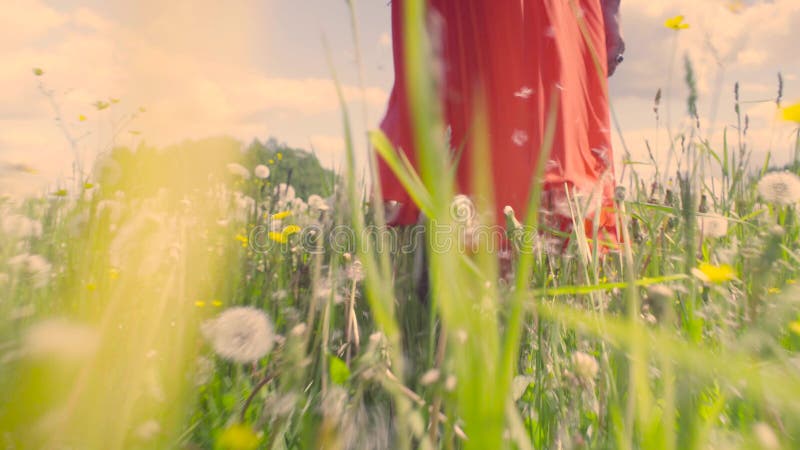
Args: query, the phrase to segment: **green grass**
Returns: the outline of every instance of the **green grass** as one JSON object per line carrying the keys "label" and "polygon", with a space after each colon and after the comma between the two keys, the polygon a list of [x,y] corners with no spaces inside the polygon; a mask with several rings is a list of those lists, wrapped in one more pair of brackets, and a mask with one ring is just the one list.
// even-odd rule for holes
{"label": "green grass", "polygon": [[[627,193],[617,202],[624,241],[619,252],[599,252],[597,236],[571,236],[567,250],[555,252],[537,244],[539,185],[534,183],[524,230],[535,230],[512,260],[512,278],[501,280],[496,255],[449,250],[429,252],[430,301],[419,302],[410,274],[417,263],[414,253],[386,248],[413,244],[417,238],[410,229],[383,230],[383,213],[365,200],[357,179],[349,114],[341,102],[349,168],[326,209],[285,201],[270,180],[235,176],[201,187],[177,183],[151,187],[132,176],[115,192],[80,183],[65,194],[3,202],[0,241],[0,426],[0,442],[8,448],[184,448],[188,449],[425,448],[568,448],[617,449],[795,448],[800,437],[800,291],[795,285],[800,269],[800,229],[796,204],[778,205],[760,199],[755,186],[764,173],[750,172],[745,136],[714,149],[696,128],[669,131],[682,177],[661,193],[641,188],[659,180],[640,180],[634,165],[626,166]],[[450,239],[462,239],[467,228],[451,216],[451,166],[427,71],[421,2],[407,1],[410,89],[421,165],[416,174],[379,131],[369,135],[376,152],[387,160],[431,221],[451,226]],[[244,305],[266,312],[275,330],[275,347],[253,362],[237,363],[218,356],[207,338],[209,321],[227,309]],[[704,195],[711,211],[727,218],[727,231],[713,237],[697,222]],[[721,196],[703,188],[707,173],[721,172]],[[485,136],[485,117],[476,119],[477,136]],[[294,211],[275,228],[273,214]],[[487,149],[479,144],[476,159],[488,160]],[[542,162],[547,160],[549,140],[542,142]],[[713,280],[712,266],[728,277]],[[690,64],[686,63],[687,82],[693,83]]]}

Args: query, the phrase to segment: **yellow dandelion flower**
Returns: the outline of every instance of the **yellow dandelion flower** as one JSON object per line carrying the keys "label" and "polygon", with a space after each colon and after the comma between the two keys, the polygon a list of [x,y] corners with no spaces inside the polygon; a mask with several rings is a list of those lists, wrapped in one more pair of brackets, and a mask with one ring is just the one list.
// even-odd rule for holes
{"label": "yellow dandelion flower", "polygon": [[771,294],[779,294],[782,292],[780,288],[774,287],[768,289],[768,293]]}
{"label": "yellow dandelion flower", "polygon": [[800,102],[795,103],[795,104],[785,107],[781,109],[781,116],[783,120],[793,122],[800,123]]}
{"label": "yellow dandelion flower", "polygon": [[789,327],[790,331],[794,332],[795,334],[800,335],[800,320],[796,321],[794,321],[789,324]]}
{"label": "yellow dandelion flower", "polygon": [[87,120],[87,117],[84,115],[82,114],[78,116],[78,120],[82,122]]}
{"label": "yellow dandelion flower", "polygon": [[272,231],[268,233],[268,237],[273,241],[279,243],[284,244],[288,242],[288,237],[281,232],[278,232]]}
{"label": "yellow dandelion flower", "polygon": [[717,266],[704,262],[696,268],[692,270],[693,274],[705,282],[710,283],[718,284],[735,279],[735,271],[730,265],[724,264]]}
{"label": "yellow dandelion flower", "polygon": [[96,291],[97,289],[97,285],[93,283],[87,283],[85,287],[86,287],[87,291],[92,292]]}
{"label": "yellow dandelion flower", "polygon": [[679,30],[686,29],[690,27],[687,23],[683,22],[685,17],[683,15],[680,15],[667,19],[664,24],[665,27],[675,30]]}
{"label": "yellow dandelion flower", "polygon": [[278,152],[276,155],[276,157],[278,160],[282,160],[283,156],[281,152]]}
{"label": "yellow dandelion flower", "polygon": [[790,280],[786,280],[786,284],[789,285],[794,285],[798,282],[797,281],[793,279],[788,279]]}
{"label": "yellow dandelion flower", "polygon": [[292,215],[292,211],[288,210],[276,213],[271,216],[271,219],[276,220],[281,220],[288,217]]}
{"label": "yellow dandelion flower", "polygon": [[271,159],[269,160],[268,161],[269,164],[273,164],[276,162],[272,159]]}
{"label": "yellow dandelion flower", "polygon": [[215,299],[216,300],[212,300],[212,306],[217,307],[221,307],[223,304],[223,302]]}
{"label": "yellow dandelion flower", "polygon": [[228,427],[219,434],[216,440],[216,448],[223,450],[253,450],[257,448],[260,440],[259,436],[255,433],[251,427],[243,424],[235,424]]}
{"label": "yellow dandelion flower", "polygon": [[283,228],[282,234],[283,234],[288,237],[289,236],[293,234],[295,234],[301,231],[301,227],[300,227],[296,225],[289,225]]}
{"label": "yellow dandelion flower", "polygon": [[206,301],[199,300],[197,301],[194,302],[194,303],[196,307],[204,307],[206,303],[204,302]]}
{"label": "yellow dandelion flower", "polygon": [[118,277],[119,279],[119,270],[116,270],[118,269],[112,267],[108,269],[108,275],[111,280],[116,280]]}
{"label": "yellow dandelion flower", "polygon": [[249,240],[248,242],[248,237],[243,234],[240,233],[235,236],[235,240],[239,241],[241,243],[242,247],[247,247]]}

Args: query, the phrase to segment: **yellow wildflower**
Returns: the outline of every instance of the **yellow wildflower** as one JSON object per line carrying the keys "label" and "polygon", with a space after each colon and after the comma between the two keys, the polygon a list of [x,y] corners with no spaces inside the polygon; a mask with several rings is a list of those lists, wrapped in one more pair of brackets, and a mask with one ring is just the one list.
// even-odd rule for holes
{"label": "yellow wildflower", "polygon": [[271,216],[271,219],[276,220],[280,220],[288,217],[292,215],[292,211],[288,210],[276,213]]}
{"label": "yellow wildflower", "polygon": [[789,285],[794,285],[798,282],[797,281],[793,279],[788,279],[790,280],[786,280],[786,284]]}
{"label": "yellow wildflower", "polygon": [[278,152],[276,155],[276,158],[281,161],[283,156],[281,152]]}
{"label": "yellow wildflower", "polygon": [[223,304],[223,302],[215,299],[216,300],[212,300],[212,302],[211,302],[214,307],[221,307]]}
{"label": "yellow wildflower", "polygon": [[276,232],[272,231],[268,233],[268,237],[272,240],[276,242],[284,244],[287,243],[288,239],[282,232]]}
{"label": "yellow wildflower", "polygon": [[735,279],[735,271],[730,265],[724,264],[717,266],[704,262],[696,268],[692,270],[693,274],[705,282],[718,284]]}
{"label": "yellow wildflower", "polygon": [[60,197],[65,197],[69,194],[68,193],[66,189],[60,189],[53,193],[53,195]]}
{"label": "yellow wildflower", "polygon": [[800,320],[796,320],[798,321],[794,321],[789,324],[789,329],[793,332],[798,335],[800,335]]}
{"label": "yellow wildflower", "polygon": [[273,164],[276,162],[272,159],[271,159],[269,160],[268,161],[269,164]]}
{"label": "yellow wildflower", "polygon": [[689,28],[689,24],[683,22],[685,16],[679,15],[668,19],[664,22],[665,27],[675,30],[680,30]]}
{"label": "yellow wildflower", "polygon": [[781,109],[781,115],[783,120],[800,123],[800,102],[799,102],[792,105],[785,107]]}
{"label": "yellow wildflower", "polygon": [[96,290],[97,289],[97,285],[93,283],[87,283],[86,286],[85,286],[88,291],[92,292]]}
{"label": "yellow wildflower", "polygon": [[773,288],[769,288],[768,291],[769,294],[779,294],[781,293],[781,289],[776,287],[771,287]]}
{"label": "yellow wildflower", "polygon": [[199,300],[197,301],[194,302],[194,303],[196,307],[204,307],[205,305],[205,301]]}
{"label": "yellow wildflower", "polygon": [[300,227],[296,225],[289,225],[283,228],[282,234],[283,234],[288,237],[289,236],[293,234],[297,233],[301,231],[301,227]]}
{"label": "yellow wildflower", "polygon": [[233,424],[225,429],[218,436],[216,440],[216,448],[223,450],[253,450],[257,448],[260,440],[259,436],[255,433],[251,427],[243,424]]}
{"label": "yellow wildflower", "polygon": [[240,233],[235,236],[235,240],[239,241],[241,243],[242,247],[247,247],[248,243],[248,237],[243,234]]}
{"label": "yellow wildflower", "polygon": [[119,270],[116,270],[118,269],[111,267],[113,268],[109,268],[108,273],[109,278],[112,280],[116,280],[119,276]]}

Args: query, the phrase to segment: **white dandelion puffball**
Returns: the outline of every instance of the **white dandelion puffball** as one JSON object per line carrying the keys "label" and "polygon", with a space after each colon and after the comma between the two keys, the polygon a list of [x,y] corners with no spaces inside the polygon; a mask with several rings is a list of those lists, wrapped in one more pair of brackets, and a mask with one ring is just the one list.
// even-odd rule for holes
{"label": "white dandelion puffball", "polygon": [[325,211],[330,209],[326,201],[320,196],[316,194],[313,194],[308,197],[307,205],[314,209],[321,211]]}
{"label": "white dandelion puffball", "polygon": [[295,190],[292,186],[285,183],[281,183],[273,189],[273,194],[277,197],[279,202],[285,204],[290,202],[295,199],[296,194]]}
{"label": "white dandelion puffball", "polygon": [[241,165],[237,163],[227,163],[227,169],[231,174],[239,176],[245,179],[250,179],[250,173],[248,169]]}
{"label": "white dandelion puffball", "polygon": [[697,216],[698,228],[704,238],[717,238],[726,237],[728,230],[728,220],[723,216],[715,214],[702,214]]}
{"label": "white dandelion puffball", "polygon": [[42,230],[42,226],[40,222],[30,219],[26,216],[15,214],[11,214],[0,219],[0,231],[5,234],[18,238],[38,237],[41,236]]}
{"label": "white dandelion puffball", "polygon": [[266,166],[262,164],[260,164],[255,167],[253,172],[256,178],[263,179],[265,179],[269,177],[270,173],[270,169]]}
{"label": "white dandelion puffball", "polygon": [[22,349],[24,354],[31,357],[46,358],[57,358],[69,360],[79,360],[87,358],[94,354],[100,344],[100,337],[98,331],[88,326],[61,318],[54,318],[41,321],[30,326],[24,334]]}
{"label": "white dandelion puffball", "polygon": [[239,363],[248,363],[256,361],[269,353],[273,346],[275,339],[273,326],[265,313],[258,309],[251,307],[234,307],[224,310],[217,318],[203,325],[203,333],[210,342],[215,352],[221,357]]}
{"label": "white dandelion puffball", "polygon": [[23,253],[10,258],[7,263],[14,270],[29,276],[33,283],[34,287],[39,288],[46,286],[49,282],[51,277],[52,266],[42,255]]}
{"label": "white dandelion puffball", "polygon": [[757,187],[759,193],[762,199],[767,202],[779,205],[788,205],[800,201],[800,177],[790,172],[782,171],[780,172],[772,172],[767,174],[758,182]]}

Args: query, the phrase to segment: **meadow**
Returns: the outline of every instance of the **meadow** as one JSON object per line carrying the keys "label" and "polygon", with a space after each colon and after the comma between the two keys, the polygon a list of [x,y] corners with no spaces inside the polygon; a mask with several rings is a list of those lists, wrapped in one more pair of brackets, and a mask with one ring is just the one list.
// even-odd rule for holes
{"label": "meadow", "polygon": [[[548,212],[539,210],[541,184],[534,183],[527,215],[511,211],[501,233],[511,246],[502,263],[481,230],[489,204],[453,193],[445,132],[425,69],[425,34],[418,19],[407,62],[419,74],[410,88],[421,157],[418,174],[380,132],[370,133],[372,163],[378,155],[388,160],[428,218],[428,228],[390,228],[356,167],[349,113],[342,99],[343,132],[348,146],[346,170],[339,174],[301,176],[300,161],[314,156],[271,146],[246,155],[220,140],[203,154],[173,150],[157,170],[133,153],[125,160],[101,156],[89,171],[77,163],[72,181],[38,197],[0,199],[0,444],[7,449],[459,449],[791,449],[800,441],[800,216],[800,130],[794,149],[794,164],[779,169],[749,156],[762,143],[749,141],[736,85],[732,98],[740,120],[717,148],[692,120],[669,132],[676,171],[641,179],[636,164],[625,164],[615,198],[620,244],[611,246],[595,233],[564,235],[545,226]],[[599,212],[588,197],[570,196],[563,207],[577,224]],[[785,106],[778,87],[776,114],[800,122],[800,106]],[[448,245],[432,245],[433,224]],[[540,167],[544,170],[550,149],[545,138]],[[694,93],[690,62],[682,75]],[[420,289],[419,277],[428,277],[428,289]],[[419,17],[411,1],[408,16]],[[661,93],[652,106],[657,117]]]}

